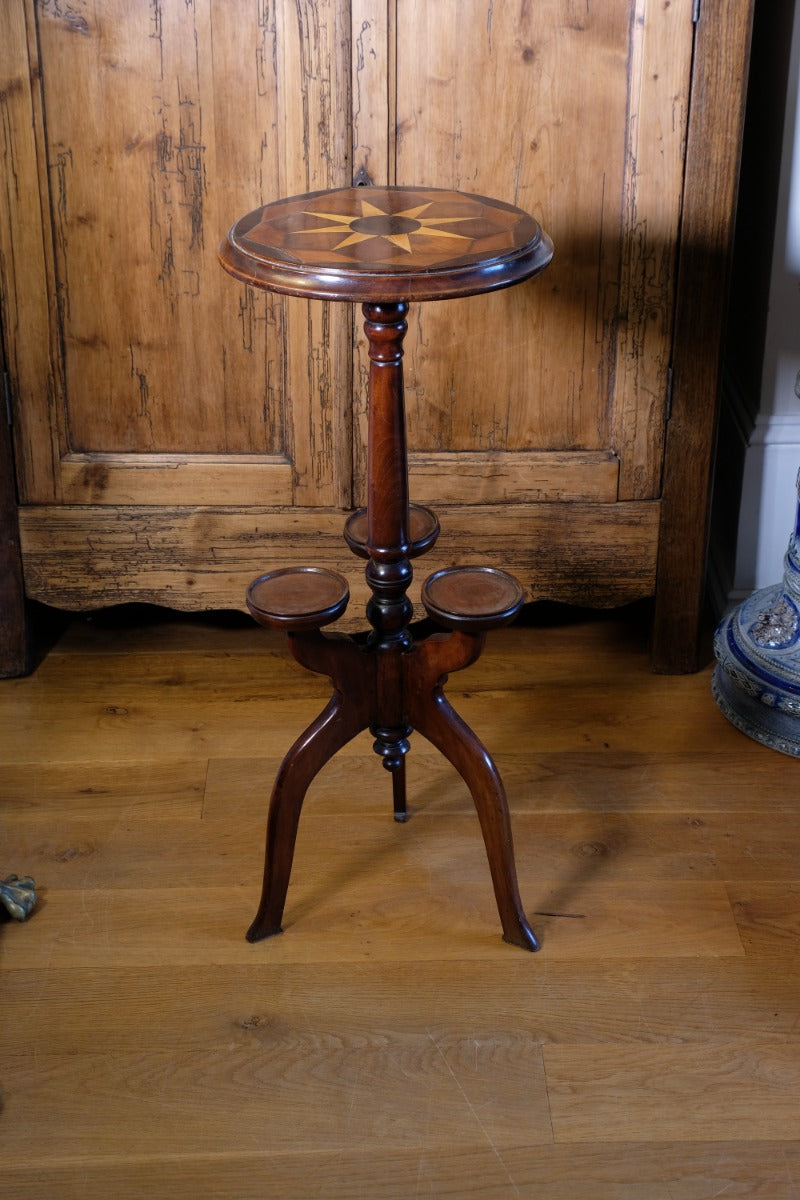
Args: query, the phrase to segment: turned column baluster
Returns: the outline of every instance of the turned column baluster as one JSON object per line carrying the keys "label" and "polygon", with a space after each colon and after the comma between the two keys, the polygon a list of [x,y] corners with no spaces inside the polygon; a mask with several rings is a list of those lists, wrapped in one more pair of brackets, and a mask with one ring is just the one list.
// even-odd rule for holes
{"label": "turned column baluster", "polygon": [[385,304],[365,303],[362,308],[370,358],[369,385],[367,535],[368,563],[366,577],[373,594],[366,612],[374,631],[372,642],[382,645],[397,642],[408,645],[407,628],[414,609],[405,594],[414,574],[407,554],[410,546],[408,480],[403,374],[403,341],[407,328],[408,302]]}
{"label": "turned column baluster", "polygon": [[370,358],[368,430],[367,565],[366,578],[373,595],[367,606],[367,617],[373,629],[368,643],[378,656],[376,675],[376,709],[381,719],[370,727],[375,740],[373,748],[393,777],[394,818],[401,821],[406,819],[405,757],[412,728],[407,718],[398,654],[412,646],[408,628],[414,609],[406,594],[414,573],[409,558],[410,530],[403,372],[403,341],[407,328],[408,302],[380,304],[364,303],[362,308]]}

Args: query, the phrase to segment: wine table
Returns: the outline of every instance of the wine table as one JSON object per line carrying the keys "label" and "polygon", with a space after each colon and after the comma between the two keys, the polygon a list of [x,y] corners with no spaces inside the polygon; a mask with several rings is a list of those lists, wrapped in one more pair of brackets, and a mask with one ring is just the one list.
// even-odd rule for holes
{"label": "wine table", "polygon": [[270,571],[251,583],[247,598],[250,613],[264,626],[285,631],[292,654],[305,667],[330,678],[334,692],[327,706],[289,749],[276,778],[269,807],[264,882],[260,907],[247,935],[251,942],[280,933],[302,804],[310,782],[337,751],[365,728],[372,732],[375,750],[392,776],[395,819],[407,818],[405,762],[411,733],[416,729],[454,765],[472,794],[484,840],[504,939],[532,951],[539,947],[520,903],[508,806],[502,782],[489,753],[443,695],[447,676],[478,659],[487,631],[513,620],[525,600],[524,590],[512,576],[492,566],[459,567],[437,571],[424,581],[421,596],[426,613],[443,631],[416,639],[409,628],[414,610],[406,593],[412,578],[412,561],[431,548],[440,530],[433,511],[410,503],[402,358],[409,304],[470,296],[515,285],[545,269],[552,256],[552,243],[529,213],[487,197],[429,188],[356,187],[308,194],[270,203],[239,219],[220,248],[220,263],[231,275],[252,286],[292,296],[361,304],[369,353],[367,506],[347,517],[343,536],[351,551],[366,560],[366,578],[372,594],[365,613],[372,631],[365,640],[322,632],[344,612],[350,596],[345,578],[330,570],[306,565]]}

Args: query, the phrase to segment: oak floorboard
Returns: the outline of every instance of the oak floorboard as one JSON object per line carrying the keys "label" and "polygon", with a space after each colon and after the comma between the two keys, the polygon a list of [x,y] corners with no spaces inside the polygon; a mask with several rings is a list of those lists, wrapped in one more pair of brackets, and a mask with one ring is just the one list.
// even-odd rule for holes
{"label": "oak floorboard", "polygon": [[283,635],[262,629],[243,614],[229,614],[224,619],[211,614],[173,615],[168,610],[115,612],[111,610],[83,616],[77,615],[49,654],[45,665],[58,670],[60,659],[75,660],[97,655],[123,655],[128,662],[133,656],[162,655],[166,653],[173,659],[191,658],[211,652],[217,655],[231,653],[240,654],[283,653],[285,642]]}
{"label": "oak floorboard", "polygon": [[[652,881],[723,882],[738,876],[737,884],[800,880],[800,822],[765,822],[763,812],[738,813],[734,823],[727,813],[551,813],[512,808],[518,874],[528,894],[566,882],[615,884]],[[262,796],[257,810],[230,817],[200,817],[200,801],[192,794],[175,807],[185,815],[170,818],[149,805],[134,802],[112,809],[113,819],[83,816],[11,814],[5,821],[6,834],[15,847],[15,855],[47,889],[110,889],[160,886],[199,887],[224,878],[243,883],[260,879],[267,798]],[[412,810],[411,819],[400,828],[393,822],[382,770],[378,789],[362,788],[363,805],[327,803],[310,797],[300,821],[293,879],[321,879],[332,873],[363,873],[365,863],[382,859],[389,874],[364,883],[365,887],[393,894],[426,870],[433,889],[482,889],[487,879],[487,865],[477,817],[467,796],[466,811]]]}
{"label": "oak floorboard", "polygon": [[[717,753],[714,748],[656,752],[645,745],[634,750],[572,750],[552,752],[531,745],[527,750],[496,751],[492,736],[487,736],[512,809],[560,812],[633,812],[727,813],[752,812],[756,795],[760,812],[796,816],[798,809],[792,790],[786,787],[786,763],[782,757],[740,737],[735,752]],[[276,758],[224,756],[209,759],[204,799],[204,814],[209,816],[256,811],[267,799],[280,761]],[[434,752],[412,737],[412,749],[406,762],[411,811],[435,807],[438,812],[471,810],[470,794],[453,768]],[[353,743],[352,752],[363,756],[355,766],[350,753],[338,754],[312,783],[306,803],[336,804],[340,811],[360,811],[375,804],[372,795],[353,787],[354,770],[372,783],[377,779],[370,751],[371,739],[367,735]],[[390,790],[385,776],[382,789]]]}
{"label": "oak floorboard", "polygon": [[[353,1040],[335,1030],[301,1038],[290,1027],[283,1036],[264,1043],[192,1050],[155,1051],[144,1045],[139,1050],[107,1054],[7,1056],[4,1075],[8,1098],[0,1140],[4,1163],[17,1165],[28,1156],[32,1130],[43,1125],[50,1130],[47,1154],[57,1159],[92,1154],[99,1143],[106,1155],[146,1156],[156,1143],[162,1155],[335,1150],[346,1144],[354,1131],[376,1151],[446,1145],[548,1143],[551,1137],[546,1089],[539,1045],[515,1036],[455,1037],[446,1033],[411,1036],[374,1034]],[[495,1088],[498,1074],[504,1078],[502,1093]],[[67,1096],[69,1120],[64,1120]]]}
{"label": "oak floorboard", "polygon": [[672,1046],[668,1045],[598,1047],[550,1045],[543,1048],[555,1142],[614,1142],[734,1140],[745,1132],[755,1140],[792,1140],[800,1129],[800,1056],[795,1041],[762,1043],[755,1037],[743,1044],[737,1041]]}
{"label": "oak floorboard", "polygon": [[58,1161],[31,1170],[10,1167],[3,1173],[17,1200],[42,1200],[43,1195],[68,1200],[113,1196],[122,1200],[180,1200],[184,1197],[223,1200],[335,1200],[406,1200],[410,1197],[435,1197],[439,1200],[587,1200],[700,1200],[728,1196],[753,1200],[795,1200],[800,1169],[800,1152],[796,1141],[736,1142],[677,1143],[546,1146],[534,1145],[497,1149],[487,1145],[389,1150],[377,1155],[370,1145],[333,1151],[287,1153],[253,1152],[245,1154],[86,1158],[79,1167],[72,1161]]}
{"label": "oak floorboard", "polygon": [[[362,856],[332,865],[326,874],[293,882],[284,920],[284,935],[268,940],[256,951],[242,937],[255,911],[257,887],[229,886],[45,890],[38,920],[22,930],[8,929],[2,955],[21,967],[34,967],[44,953],[52,966],[194,964],[208,954],[214,962],[237,963],[252,961],[258,953],[275,962],[418,960],[503,959],[512,952],[502,940],[488,878],[480,891],[458,884],[458,874],[432,876],[426,864],[396,873],[394,850],[386,844],[376,855],[373,847],[365,848]],[[664,881],[601,885],[574,879],[542,887],[528,905],[529,916],[551,958],[636,957],[738,956],[744,952],[723,884]],[[390,872],[399,886],[386,887]]]}
{"label": "oak floorboard", "polygon": [[[159,758],[281,756],[327,702],[331,689],[282,697],[248,675],[235,690],[236,665],[229,662],[216,681],[211,671],[197,694],[184,693],[182,687],[154,680],[141,683],[134,679],[63,687],[59,693],[36,695],[33,688],[3,689],[0,700],[0,754],[7,761],[75,761],[87,756],[82,737],[91,734],[94,761],[139,761],[143,743]],[[626,692],[623,713],[608,704],[608,683],[581,684],[541,694],[534,688],[513,690],[514,703],[509,703],[509,691],[466,692],[453,685],[446,692],[461,715],[498,757],[524,747],[532,753],[607,751],[632,753],[644,743],[654,752],[679,752],[707,739],[719,753],[740,748],[740,736],[706,698],[677,694],[665,708],[664,694],[654,685],[652,676],[644,687]],[[281,724],[269,720],[272,703],[280,706]],[[25,738],[26,758],[20,758],[20,737]],[[355,753],[352,742],[341,753]],[[422,738],[413,742],[428,747]]]}
{"label": "oak floorboard", "polygon": [[247,962],[182,965],[16,966],[3,973],[3,997],[15,1020],[0,1023],[0,1052],[44,1055],[131,1052],[146,1044],[153,1051],[182,1051],[268,1045],[292,1037],[308,1046],[324,1030],[354,1039],[448,1033],[480,1040],[505,1034],[545,1045],[700,1045],[749,1039],[799,1047],[800,982],[794,975],[777,972],[762,958],[609,959],[498,958],[488,971],[482,960],[448,960],[444,973],[439,960],[355,962],[273,962],[256,950]]}
{"label": "oak floorboard", "polygon": [[[583,660],[579,672],[600,677],[609,664],[623,662],[630,672],[649,674],[649,664],[642,650],[647,614],[585,612],[562,606],[552,618],[537,605],[527,605],[513,626],[490,633],[491,661],[480,660],[471,671],[498,675],[501,663],[510,659],[528,677],[537,681],[547,677],[568,678],[575,675],[574,659],[563,654],[565,645]],[[76,616],[49,654],[44,665],[58,671],[60,658],[74,659],[108,655],[124,655],[127,660],[166,653],[179,659],[207,654],[277,654],[289,662],[284,634],[262,629],[241,613],[222,621],[213,616],[183,614],[175,618],[164,609],[156,614],[127,612],[115,617],[113,611],[85,617]],[[514,649],[522,629],[530,652],[522,663]],[[425,614],[416,608],[417,620]]]}
{"label": "oak floorboard", "polygon": [[283,935],[252,946],[243,939],[259,894],[268,793],[283,752],[328,697],[328,683],[293,664],[280,639],[249,628],[174,619],[119,626],[77,621],[32,677],[0,683],[0,821],[5,871],[34,874],[41,899],[29,922],[0,924],[2,1122],[0,1156],[3,1185],[17,1200],[158,1198],[396,1200],[427,1196],[469,1200],[709,1200],[716,1195],[784,1200],[800,1196],[800,971],[800,828],[789,760],[747,740],[722,718],[710,696],[710,671],[680,678],[651,675],[643,636],[625,614],[500,630],[474,668],[451,677],[447,693],[492,749],[509,793],[522,899],[543,946],[535,956],[503,943],[477,820],[463,781],[422,739],[413,738],[408,767],[411,820],[402,827],[391,819],[391,786],[365,732],[313,781],[302,817]]}
{"label": "oak floorboard", "polygon": [[37,824],[53,825],[59,822],[90,821],[93,826],[126,814],[137,819],[199,819],[203,810],[209,765],[203,758],[162,762],[148,760],[127,762],[123,768],[116,762],[79,761],[72,763],[57,761],[25,763],[8,762],[4,764],[0,786],[3,821],[16,821],[18,834],[26,821],[33,831]]}
{"label": "oak floorboard", "polygon": [[800,948],[800,882],[752,881],[729,883],[728,890],[732,908],[747,953],[780,956],[787,960],[787,969],[797,969],[797,953]]}

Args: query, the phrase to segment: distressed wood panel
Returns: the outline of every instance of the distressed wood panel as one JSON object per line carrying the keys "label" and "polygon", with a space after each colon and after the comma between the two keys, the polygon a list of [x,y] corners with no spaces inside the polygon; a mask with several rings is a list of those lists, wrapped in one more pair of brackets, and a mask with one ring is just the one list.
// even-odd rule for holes
{"label": "distressed wood panel", "polygon": [[[281,82],[280,138],[282,150],[280,188],[270,199],[334,187],[349,186],[352,181],[352,143],[350,85],[350,8],[340,0],[282,0],[283,24],[279,46],[278,69]],[[293,504],[319,504],[351,505],[351,403],[348,383],[352,370],[352,313],[350,305],[294,300],[285,302],[292,324],[288,345],[285,401],[293,416],[290,454],[295,464]],[[252,202],[241,210],[240,215],[258,206]]]}
{"label": "distressed wood panel", "polygon": [[623,187],[619,332],[616,380],[613,399],[612,439],[620,454],[620,498],[631,500],[660,494],[673,330],[677,263],[676,250],[681,212],[693,42],[692,0],[677,0],[667,5],[638,0],[633,13],[636,31],[631,52],[625,177]]}
{"label": "distressed wood panel", "polygon": [[172,505],[202,504],[212,494],[219,504],[235,505],[260,504],[280,504],[292,491],[292,463],[282,456],[238,455],[227,459],[221,455],[155,455],[70,455],[63,459],[61,468],[63,500],[65,504],[100,504],[107,502],[108,492],[113,491],[113,504]]}
{"label": "distressed wood panel", "polygon": [[625,165],[624,136],[630,45],[629,5],[576,6],[568,0],[516,6],[398,0],[398,179],[489,193],[532,210],[554,240],[557,256],[542,278],[506,293],[427,308],[415,315],[407,354],[409,407],[414,449],[499,450],[609,448],[609,385],[618,284],[619,212]]}
{"label": "distressed wood panel", "polygon": [[30,36],[23,4],[0,5],[0,310],[2,320],[5,364],[13,391],[15,415],[15,458],[18,486],[22,495],[35,495],[49,503],[58,499],[56,463],[59,421],[56,403],[59,364],[55,328],[51,262],[52,250],[42,218],[39,175],[42,146],[42,118],[39,92],[30,82],[38,77],[39,67],[35,37]]}
{"label": "distressed wood panel", "polygon": [[536,502],[547,500],[579,500],[612,503],[617,499],[619,462],[612,454],[602,452],[546,453],[532,451],[527,453],[472,453],[410,454],[409,476],[413,501],[429,505]]}
{"label": "distressed wood panel", "polygon": [[57,282],[66,371],[64,450],[79,452],[213,451],[225,444],[224,410],[221,405],[223,333],[217,319],[218,288],[204,286],[215,260],[217,216],[213,155],[213,105],[205,103],[211,96],[208,5],[131,5],[108,0],[103,5],[69,8],[47,2],[37,7],[47,125],[53,235],[57,253]]}
{"label": "distressed wood panel", "polygon": [[[51,287],[36,279],[39,297],[57,296],[49,330],[63,357],[64,379],[50,384],[57,412],[48,409],[42,352],[36,362],[31,410],[21,412],[20,443],[40,446],[41,472],[24,476],[26,501],[130,503],[134,466],[146,467],[157,502],[181,502],[173,487],[187,455],[206,456],[204,493],[187,492],[184,503],[223,498],[244,504],[241,455],[261,458],[261,502],[350,503],[350,435],[349,396],[336,383],[350,372],[350,314],[297,305],[231,282],[217,267],[217,243],[229,224],[259,203],[289,192],[349,182],[349,32],[342,5],[207,0],[132,6],[117,0],[63,6],[50,0],[29,0],[28,22],[40,61],[45,122],[32,149],[48,166],[42,194],[54,258]],[[7,223],[15,244],[22,219],[19,203]],[[11,149],[16,150],[25,113],[14,114]],[[57,453],[46,458],[39,429],[46,429]],[[24,6],[19,0],[17,42],[22,45]],[[87,472],[76,480],[75,456],[83,456]],[[30,191],[37,177],[29,165],[23,173]],[[39,216],[27,220],[42,233]]]}
{"label": "distressed wood panel", "polygon": [[[178,609],[244,608],[245,590],[254,577],[269,569],[306,562],[342,572],[350,582],[352,602],[341,627],[365,628],[364,608],[368,594],[361,560],[354,557],[343,542],[341,512],[328,509],[246,509],[43,506],[20,511],[20,533],[28,596],[65,609],[93,608],[136,601],[159,604]],[[652,594],[658,538],[659,503],[608,504],[543,502],[505,505],[499,526],[496,505],[457,505],[447,510],[438,544],[418,563],[411,597],[418,597],[420,581],[438,568],[469,563],[503,566],[518,575],[533,597],[604,606],[622,604]]]}
{"label": "distressed wood panel", "polygon": [[394,115],[391,88],[394,75],[391,51],[391,4],[376,5],[370,0],[351,0],[353,162],[355,179],[368,177],[373,185],[388,185],[394,182],[392,123]]}
{"label": "distressed wood panel", "polygon": [[415,450],[608,449],[620,455],[621,498],[655,497],[659,490],[692,38],[691,0],[670,4],[580,5],[564,0],[512,7],[399,0],[397,179],[488,192],[531,209],[553,237],[557,254],[545,277],[512,293],[428,308],[413,315],[407,355],[408,402]]}
{"label": "distressed wood panel", "polygon": [[[211,0],[210,41],[201,51],[211,63],[211,91],[207,100],[213,116],[214,173],[207,178],[207,202],[214,201],[206,222],[210,253],[204,285],[215,297],[215,318],[222,342],[223,391],[213,398],[224,414],[226,441],[214,448],[219,453],[288,453],[293,417],[285,398],[286,348],[293,335],[281,299],[222,278],[216,260],[217,243],[227,228],[260,199],[272,198],[282,176],[282,146],[280,119],[282,82],[277,67],[283,19],[282,5],[244,0]],[[235,103],[230,83],[236,79]]]}

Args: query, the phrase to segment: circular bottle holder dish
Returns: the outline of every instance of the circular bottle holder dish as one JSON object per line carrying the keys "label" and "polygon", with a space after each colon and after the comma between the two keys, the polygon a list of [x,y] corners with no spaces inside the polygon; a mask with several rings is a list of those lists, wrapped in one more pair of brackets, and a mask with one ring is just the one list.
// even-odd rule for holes
{"label": "circular bottle holder dish", "polygon": [[291,632],[317,629],[338,619],[346,609],[349,599],[349,587],[343,576],[324,568],[298,566],[279,569],[265,574],[253,581],[247,592],[247,607],[257,622],[265,626]]}
{"label": "circular bottle holder dish", "polygon": [[[409,508],[409,529],[408,534],[410,541],[407,558],[415,558],[424,553],[433,546],[440,532],[440,525],[437,517],[431,510],[422,506],[411,504]],[[347,544],[353,552],[363,558],[369,558],[367,546],[367,510],[363,508],[351,514],[345,523],[344,537]]]}
{"label": "circular bottle holder dish", "polygon": [[477,632],[499,627],[508,623],[516,616],[525,600],[525,592],[519,582],[508,573],[495,568],[479,566],[464,566],[444,569],[434,573],[423,584],[421,598],[428,615],[446,628]]}

